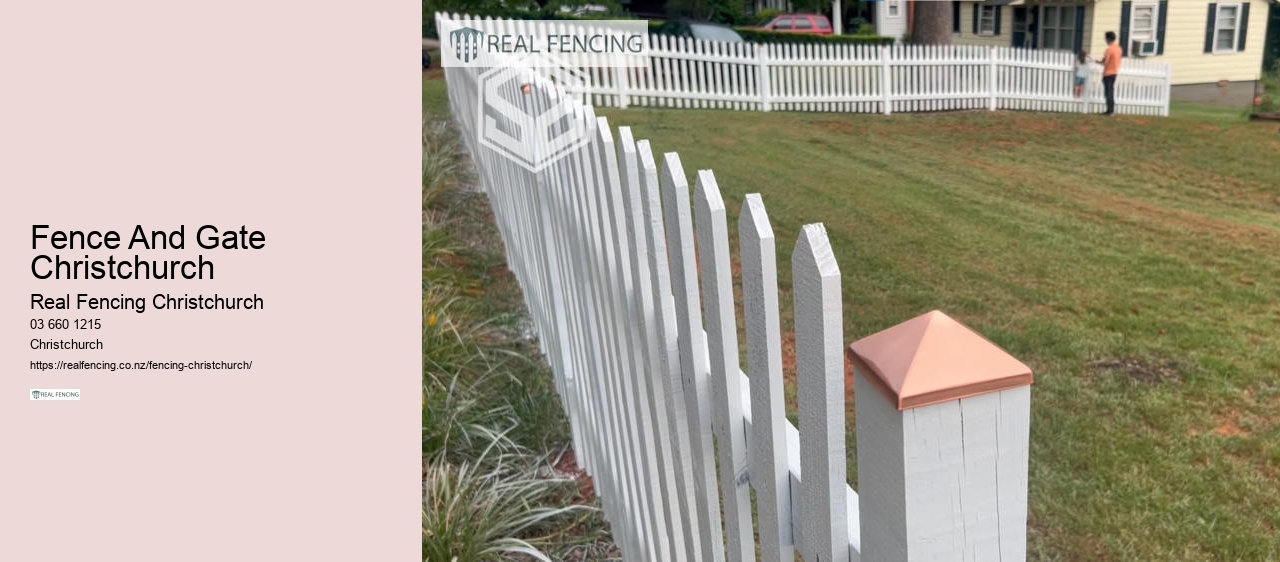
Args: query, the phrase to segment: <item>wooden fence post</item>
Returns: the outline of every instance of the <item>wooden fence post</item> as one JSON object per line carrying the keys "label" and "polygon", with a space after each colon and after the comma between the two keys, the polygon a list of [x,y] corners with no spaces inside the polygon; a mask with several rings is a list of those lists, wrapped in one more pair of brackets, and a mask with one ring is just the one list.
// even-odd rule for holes
{"label": "wooden fence post", "polygon": [[994,112],[997,108],[997,60],[996,56],[997,50],[993,45],[988,51],[989,63],[988,77],[989,103],[989,110]]}
{"label": "wooden fence post", "polygon": [[1163,89],[1162,93],[1164,103],[1161,115],[1164,116],[1168,116],[1170,107],[1171,93],[1172,65],[1165,63],[1164,70]]}
{"label": "wooden fence post", "polygon": [[615,57],[615,63],[618,65],[611,69],[614,74],[616,93],[618,97],[618,102],[617,107],[624,109],[628,108],[628,91],[630,67],[624,65],[618,59],[622,57]]}
{"label": "wooden fence post", "polygon": [[852,343],[846,353],[854,367],[862,559],[891,562],[935,560],[991,560],[1018,561],[1026,559],[1027,492],[1031,369],[978,334],[936,310]]}
{"label": "wooden fence post", "polygon": [[755,44],[755,50],[757,65],[757,85],[761,106],[761,111],[768,113],[771,109],[769,98],[771,93],[770,88],[768,48],[765,44]]}
{"label": "wooden fence post", "polygon": [[881,89],[883,107],[882,108],[883,114],[888,115],[892,113],[891,104],[891,91],[890,50],[890,46],[882,46],[880,51],[881,65],[881,79],[880,83]]}

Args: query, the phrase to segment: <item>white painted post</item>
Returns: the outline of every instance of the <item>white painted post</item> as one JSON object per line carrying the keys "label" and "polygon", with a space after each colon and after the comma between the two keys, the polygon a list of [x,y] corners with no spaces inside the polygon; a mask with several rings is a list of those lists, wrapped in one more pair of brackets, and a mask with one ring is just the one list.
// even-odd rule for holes
{"label": "white painted post", "polygon": [[714,176],[710,170],[700,170],[695,189],[695,218],[700,256],[699,273],[701,279],[712,386],[713,428],[716,433],[728,560],[734,562],[755,561],[755,543],[753,535],[750,494],[748,484],[746,438],[743,418],[737,331],[725,205]]}
{"label": "white painted post", "polygon": [[997,80],[996,76],[997,72],[997,54],[996,47],[992,46],[988,51],[989,62],[988,73],[989,110],[994,112],[997,108]]}
{"label": "white painted post", "polygon": [[702,545],[703,560],[719,562],[724,559],[723,537],[714,465],[714,460],[710,459],[713,449],[710,418],[706,340],[702,327],[696,269],[696,259],[690,209],[689,187],[678,154],[672,152],[664,154],[661,176],[662,205],[668,245],[671,256],[671,283],[678,329],[679,363],[683,379],[687,425],[692,454],[694,498],[699,521],[706,531]]}
{"label": "white painted post", "polygon": [[888,115],[892,113],[891,104],[892,94],[890,64],[890,47],[886,45],[881,47],[880,53],[881,71],[881,78],[880,82],[882,99],[882,108],[883,114]]}
{"label": "white painted post", "polygon": [[840,273],[822,224],[810,224],[803,227],[792,256],[798,401],[800,405],[799,433],[803,479],[801,483],[801,555],[814,562],[848,562],[849,553],[847,505],[845,499],[846,477],[845,434],[843,338]]}
{"label": "white painted post", "polygon": [[758,94],[760,98],[761,111],[768,112],[771,110],[770,100],[770,72],[768,52],[768,47],[763,44],[755,44],[757,82]]}
{"label": "white painted post", "polygon": [[779,318],[775,239],[760,194],[750,194],[745,197],[739,219],[739,235],[743,302],[752,416],[750,463],[751,482],[756,491],[761,553],[763,562],[794,562],[790,478],[787,463],[786,427]]}
{"label": "white painted post", "polygon": [[854,367],[862,558],[888,562],[950,560],[987,560],[1020,561],[1026,559],[1027,489],[1031,372],[1026,366],[974,332],[936,310],[852,343],[847,354]]}
{"label": "white painted post", "polygon": [[628,108],[629,104],[628,96],[630,67],[624,65],[621,59],[624,55],[615,55],[615,67],[611,69],[614,74],[615,79],[616,93],[618,100],[617,107],[624,109]]}
{"label": "white painted post", "polygon": [[1162,94],[1164,98],[1163,101],[1164,102],[1161,115],[1165,116],[1169,115],[1171,95],[1172,65],[1164,62],[1164,70],[1163,89]]}

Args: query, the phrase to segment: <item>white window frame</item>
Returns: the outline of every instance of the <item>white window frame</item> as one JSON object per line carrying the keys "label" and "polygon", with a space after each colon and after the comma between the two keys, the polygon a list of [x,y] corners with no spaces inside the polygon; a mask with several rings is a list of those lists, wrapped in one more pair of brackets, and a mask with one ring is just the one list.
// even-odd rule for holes
{"label": "white window frame", "polygon": [[900,14],[900,0],[887,0],[888,15],[892,17],[898,17]]}
{"label": "white window frame", "polygon": [[[1240,20],[1243,9],[1242,4],[1236,3],[1218,3],[1215,14],[1213,43],[1213,54],[1229,54],[1238,52],[1237,50],[1240,27]],[[1219,41],[1219,34],[1225,30],[1221,25],[1222,17],[1222,12],[1224,8],[1235,8],[1235,26],[1231,28],[1232,34],[1232,41],[1229,49],[1221,49],[1218,47]]]}
{"label": "white window frame", "polygon": [[[988,5],[981,5],[979,10],[978,33],[979,36],[996,36],[995,30],[996,12],[1001,7]],[[989,29],[984,26],[984,22],[989,22]]]}
{"label": "white window frame", "polygon": [[1070,40],[1073,45],[1070,50],[1074,53],[1078,51],[1080,46],[1074,44],[1077,31],[1075,27],[1076,5],[1063,5],[1061,6],[1044,6],[1043,10],[1056,10],[1058,19],[1055,26],[1049,28],[1044,22],[1045,18],[1042,12],[1039,23],[1037,21],[1039,38],[1038,44],[1040,48],[1046,48],[1045,44],[1050,32],[1054,33],[1054,50],[1065,50],[1060,43],[1061,31],[1069,31]]}
{"label": "white window frame", "polygon": [[[1135,3],[1130,14],[1130,29],[1129,40],[1150,41],[1156,41],[1159,33],[1159,3]],[[1142,8],[1151,8],[1151,24],[1149,37],[1145,39],[1135,36],[1137,13]]]}

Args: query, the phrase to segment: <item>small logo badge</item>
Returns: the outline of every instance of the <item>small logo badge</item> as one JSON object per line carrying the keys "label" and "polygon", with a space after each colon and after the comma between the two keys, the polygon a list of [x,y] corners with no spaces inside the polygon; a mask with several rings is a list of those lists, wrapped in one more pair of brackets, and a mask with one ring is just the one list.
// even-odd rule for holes
{"label": "small logo badge", "polygon": [[462,27],[449,33],[449,43],[455,54],[458,59],[465,64],[477,59],[479,54],[484,34],[480,30],[469,27]]}
{"label": "small logo badge", "polygon": [[31,400],[47,401],[70,400],[80,400],[80,389],[30,389]]}

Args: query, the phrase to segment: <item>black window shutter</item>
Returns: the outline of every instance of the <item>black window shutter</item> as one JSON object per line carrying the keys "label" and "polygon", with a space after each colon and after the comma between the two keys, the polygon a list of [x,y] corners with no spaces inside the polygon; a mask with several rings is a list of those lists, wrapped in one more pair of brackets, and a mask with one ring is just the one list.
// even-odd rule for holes
{"label": "black window shutter", "polygon": [[1083,49],[1083,33],[1085,21],[1085,6],[1076,6],[1075,23],[1075,35],[1074,39],[1075,51],[1077,53]]}
{"label": "black window shutter", "polygon": [[1165,42],[1164,42],[1166,26],[1167,11],[1168,1],[1161,1],[1158,8],[1159,12],[1158,17],[1156,36],[1157,46],[1157,55],[1162,55],[1165,48]]}
{"label": "black window shutter", "polygon": [[1241,5],[1240,17],[1238,19],[1238,38],[1237,51],[1245,51],[1250,4],[1246,2]]}
{"label": "black window shutter", "polygon": [[979,29],[980,7],[976,2],[973,6],[973,19],[972,26],[974,35],[979,35]]}
{"label": "black window shutter", "polygon": [[952,3],[953,33],[961,33],[961,16],[960,1],[953,1]]}
{"label": "black window shutter", "polygon": [[994,28],[994,34],[997,36],[1001,35],[1001,22],[1002,18],[1003,6],[997,6],[993,8],[995,13]]}
{"label": "black window shutter", "polygon": [[1215,25],[1217,4],[1211,2],[1208,6],[1208,10],[1204,49],[1204,53],[1212,53],[1214,46]]}
{"label": "black window shutter", "polygon": [[1119,38],[1118,40],[1121,47],[1123,56],[1129,56],[1129,42],[1130,22],[1132,1],[1124,1],[1121,7],[1121,17]]}
{"label": "black window shutter", "polygon": [[1032,33],[1032,48],[1040,49],[1042,42],[1040,38],[1043,32],[1043,27],[1041,23],[1043,20],[1043,12],[1042,7],[1036,6],[1031,9],[1034,10],[1034,33]]}

